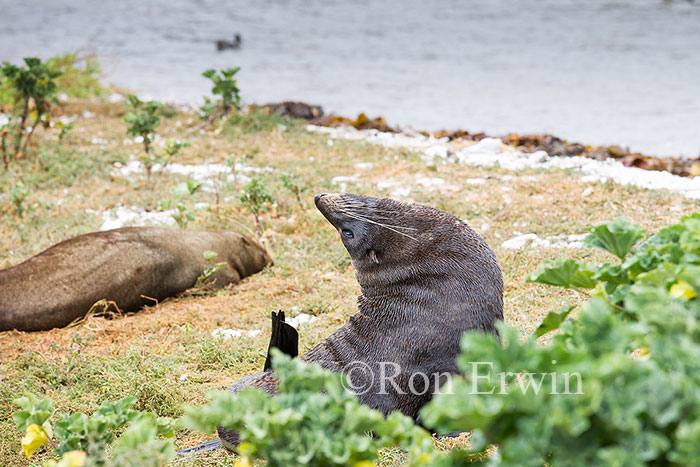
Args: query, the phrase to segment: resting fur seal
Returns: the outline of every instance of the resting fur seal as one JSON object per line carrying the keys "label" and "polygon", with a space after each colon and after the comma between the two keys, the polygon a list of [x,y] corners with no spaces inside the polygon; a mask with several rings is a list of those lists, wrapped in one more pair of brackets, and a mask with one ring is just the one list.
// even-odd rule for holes
{"label": "resting fur seal", "polygon": [[[362,293],[358,300],[359,311],[345,325],[300,358],[336,372],[348,374],[360,402],[386,414],[398,410],[417,421],[420,409],[431,399],[436,383],[434,375],[440,376],[439,385],[458,370],[454,360],[460,351],[459,340],[464,331],[474,330],[497,334],[496,321],[502,320],[503,294],[502,276],[494,253],[480,236],[455,216],[430,207],[352,194],[322,194],[315,197],[316,207],[337,230],[351,258]],[[278,383],[272,371],[246,376],[231,387],[230,391],[237,392],[248,386],[258,387],[272,394],[276,394]],[[238,441],[237,433],[219,427],[222,444],[229,449],[234,449]],[[393,376],[394,385],[385,380],[382,388],[382,361],[386,376]],[[421,377],[410,379],[415,374],[429,375],[428,387]]]}
{"label": "resting fur seal", "polygon": [[[65,326],[77,319],[85,316],[96,301],[104,299],[115,302],[121,311],[132,312],[144,306],[180,293],[193,286],[205,267],[221,262],[228,263],[212,276],[215,287],[223,287],[261,270],[272,261],[266,251],[254,241],[236,232],[193,231],[153,227],[126,227],[113,230],[90,233],[69,239],[54,246],[16,266],[0,271],[0,330],[40,331]],[[203,256],[205,251],[213,251],[218,255],[208,263]]]}

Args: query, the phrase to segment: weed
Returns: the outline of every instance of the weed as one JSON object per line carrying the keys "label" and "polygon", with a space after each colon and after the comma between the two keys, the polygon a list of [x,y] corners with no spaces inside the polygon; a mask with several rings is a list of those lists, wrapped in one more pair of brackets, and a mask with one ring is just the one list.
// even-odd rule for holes
{"label": "weed", "polygon": [[213,69],[209,69],[201,74],[213,82],[212,94],[220,97],[212,99],[205,97],[205,103],[200,109],[200,116],[205,122],[202,128],[211,125],[216,119],[227,116],[233,111],[237,111],[240,103],[240,91],[234,76],[241,69],[237,67],[222,70],[218,72]]}
{"label": "weed", "polygon": [[292,193],[295,197],[302,211],[304,210],[304,206],[301,199],[301,195],[305,188],[299,178],[294,174],[289,173],[285,173],[280,177],[284,187]]}
{"label": "weed", "polygon": [[[202,274],[197,279],[195,283],[194,288],[198,288],[203,286],[210,280],[212,275],[228,264],[225,262],[219,262],[209,266],[205,267]],[[217,256],[217,253],[210,251],[204,251],[204,257],[207,262],[209,262]]]}
{"label": "weed", "polygon": [[256,234],[260,236],[262,229],[260,218],[260,214],[266,205],[274,203],[274,200],[267,190],[262,181],[254,177],[249,183],[245,185],[239,197],[240,202],[253,214],[255,220],[256,230]]}
{"label": "weed", "polygon": [[13,104],[8,122],[0,128],[0,142],[5,170],[9,169],[9,158],[16,158],[24,153],[37,127],[41,125],[47,128],[49,124],[51,104],[58,104],[56,97],[57,85],[55,79],[62,73],[49,64],[37,58],[24,58],[25,66],[17,66],[8,62],[3,62],[0,72],[0,78],[7,82],[13,96]]}

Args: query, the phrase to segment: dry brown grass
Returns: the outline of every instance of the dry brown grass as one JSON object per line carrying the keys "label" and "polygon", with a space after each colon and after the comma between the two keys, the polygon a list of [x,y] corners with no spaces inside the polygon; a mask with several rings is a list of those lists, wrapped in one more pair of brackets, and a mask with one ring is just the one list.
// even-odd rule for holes
{"label": "dry brown grass", "polygon": [[[472,167],[445,162],[431,168],[410,150],[381,148],[362,142],[340,141],[329,147],[325,135],[308,133],[286,121],[287,131],[278,131],[277,121],[265,128],[225,127],[223,131],[184,135],[194,116],[181,112],[164,122],[160,132],[167,137],[186,137],[194,142],[177,160],[182,163],[223,162],[232,155],[244,155],[249,166],[272,167],[276,172],[260,176],[277,200],[277,207],[263,216],[265,243],[275,258],[275,266],[217,294],[171,299],[133,315],[108,319],[93,316],[77,327],[36,333],[0,332],[0,455],[3,465],[28,465],[18,453],[20,436],[9,416],[15,409],[11,401],[27,389],[53,398],[61,411],[93,411],[103,399],[134,395],[139,407],[170,416],[180,416],[185,405],[203,403],[209,390],[224,388],[242,376],[261,370],[267,345],[270,312],[278,309],[297,310],[318,316],[315,322],[300,327],[300,351],[306,351],[340,326],[353,314],[359,289],[346,253],[333,230],[313,207],[312,194],[339,190],[330,182],[333,176],[360,173],[360,184],[348,183],[348,191],[386,197],[375,183],[390,178],[411,183],[415,176],[439,177],[459,189],[452,191],[415,187],[410,196],[414,201],[440,208],[467,220],[497,252],[505,282],[505,315],[507,323],[525,332],[533,331],[547,312],[581,298],[578,294],[526,283],[526,278],[543,260],[566,256],[593,261],[605,258],[603,253],[581,249],[571,250],[540,249],[506,250],[499,245],[519,232],[534,232],[541,236],[582,233],[585,227],[622,214],[652,232],[697,209],[697,203],[668,192],[644,190],[607,183],[587,185],[574,172],[529,170],[511,173],[513,180],[503,180],[501,169]],[[79,119],[66,141],[58,145],[55,134],[42,135],[36,153],[50,167],[43,171],[36,162],[25,160],[15,164],[10,173],[0,174],[0,267],[9,267],[66,238],[99,229],[101,212],[121,204],[154,209],[181,177],[158,174],[149,185],[143,179],[110,176],[111,162],[122,161],[141,150],[139,144],[124,144],[123,106],[103,103],[72,102],[66,113],[94,112],[96,117]],[[241,187],[222,186],[218,195],[198,191],[186,202],[209,202],[211,208],[199,211],[187,228],[253,229],[252,217],[233,198]],[[279,173],[296,173],[305,183],[303,210],[281,184]],[[29,209],[23,216],[18,215],[7,191],[21,178],[31,187],[24,203]],[[258,337],[227,340],[212,339],[211,332],[218,327],[264,330]],[[219,451],[193,460],[177,460],[180,465],[230,465],[230,456]],[[189,446],[206,439],[201,435],[181,431],[176,445]],[[464,184],[466,178],[485,178],[485,185]],[[354,168],[356,162],[372,162],[371,170]],[[594,189],[587,197],[581,195],[588,185]],[[438,441],[440,446],[459,441]]]}

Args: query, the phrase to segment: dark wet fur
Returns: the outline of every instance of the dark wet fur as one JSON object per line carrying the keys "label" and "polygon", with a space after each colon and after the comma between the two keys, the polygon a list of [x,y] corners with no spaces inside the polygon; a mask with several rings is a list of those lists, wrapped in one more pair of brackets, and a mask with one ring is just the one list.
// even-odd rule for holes
{"label": "dark wet fur", "polygon": [[[471,330],[497,334],[495,323],[503,318],[503,282],[495,255],[481,237],[455,216],[433,208],[352,194],[316,196],[316,206],[337,230],[351,257],[362,292],[358,300],[359,311],[345,325],[300,358],[333,371],[347,373],[355,360],[367,364],[376,376],[380,374],[379,362],[396,362],[402,370],[394,380],[405,395],[395,390],[391,384],[386,385],[386,394],[382,394],[376,377],[369,391],[357,396],[361,402],[386,414],[398,410],[418,421],[419,410],[431,399],[436,379],[431,378],[425,395],[413,395],[409,389],[409,376],[417,372],[428,374],[455,374],[458,370],[455,362],[462,333]],[[277,386],[273,371],[246,376],[229,389],[235,393],[248,386],[258,387],[272,394],[276,394]],[[236,433],[219,428],[222,444],[231,449],[239,442]],[[352,384],[359,386],[366,382],[355,373]],[[342,233],[345,228],[353,231],[353,238],[349,239]],[[421,389],[422,378],[416,378],[414,388]]]}

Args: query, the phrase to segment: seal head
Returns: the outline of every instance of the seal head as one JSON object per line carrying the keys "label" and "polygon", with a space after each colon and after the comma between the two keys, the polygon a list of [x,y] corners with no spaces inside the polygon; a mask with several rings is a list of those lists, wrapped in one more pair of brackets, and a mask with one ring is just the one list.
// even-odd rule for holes
{"label": "seal head", "polygon": [[494,322],[502,318],[502,276],[494,253],[477,233],[455,216],[431,207],[385,199],[352,194],[319,194],[314,199],[318,209],[337,230],[351,258],[364,297],[384,294],[388,291],[415,298],[425,298],[437,295],[453,298],[452,305],[461,303],[470,308],[473,321],[468,328],[497,333]]}

